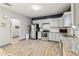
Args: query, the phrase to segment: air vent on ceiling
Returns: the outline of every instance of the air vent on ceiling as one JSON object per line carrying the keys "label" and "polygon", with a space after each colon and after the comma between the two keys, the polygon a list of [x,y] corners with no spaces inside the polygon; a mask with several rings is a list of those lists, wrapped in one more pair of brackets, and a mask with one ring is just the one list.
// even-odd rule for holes
{"label": "air vent on ceiling", "polygon": [[7,6],[13,6],[11,4],[7,3],[2,3]]}

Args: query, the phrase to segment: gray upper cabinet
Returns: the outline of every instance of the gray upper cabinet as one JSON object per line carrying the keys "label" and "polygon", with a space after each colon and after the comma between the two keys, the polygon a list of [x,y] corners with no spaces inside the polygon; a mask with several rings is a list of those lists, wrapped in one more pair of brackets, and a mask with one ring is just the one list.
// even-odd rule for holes
{"label": "gray upper cabinet", "polygon": [[59,27],[59,20],[57,19],[53,19],[53,22],[52,23],[53,27]]}
{"label": "gray upper cabinet", "polygon": [[59,27],[64,27],[64,24],[63,26],[64,22],[63,18],[62,16],[59,20]]}
{"label": "gray upper cabinet", "polygon": [[74,6],[74,16],[75,16],[74,18],[75,22],[74,20],[75,24],[75,25],[79,25],[79,3],[75,3]]}
{"label": "gray upper cabinet", "polygon": [[64,15],[64,21],[63,19],[64,23],[64,27],[70,27],[71,25],[71,12],[66,12]]}

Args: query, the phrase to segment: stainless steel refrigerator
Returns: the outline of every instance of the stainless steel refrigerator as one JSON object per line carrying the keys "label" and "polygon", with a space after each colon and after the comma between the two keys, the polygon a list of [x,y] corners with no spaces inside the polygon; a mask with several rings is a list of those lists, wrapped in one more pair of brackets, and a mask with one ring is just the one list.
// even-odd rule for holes
{"label": "stainless steel refrigerator", "polygon": [[30,36],[31,39],[36,39],[36,37],[37,33],[36,35],[37,29],[37,25],[31,25],[31,29]]}

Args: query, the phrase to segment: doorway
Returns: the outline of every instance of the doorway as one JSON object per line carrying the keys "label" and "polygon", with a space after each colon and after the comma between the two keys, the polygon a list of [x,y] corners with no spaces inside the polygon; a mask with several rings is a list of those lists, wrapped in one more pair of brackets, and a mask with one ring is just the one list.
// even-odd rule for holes
{"label": "doorway", "polygon": [[11,43],[15,43],[19,41],[20,28],[20,20],[15,18],[11,18]]}

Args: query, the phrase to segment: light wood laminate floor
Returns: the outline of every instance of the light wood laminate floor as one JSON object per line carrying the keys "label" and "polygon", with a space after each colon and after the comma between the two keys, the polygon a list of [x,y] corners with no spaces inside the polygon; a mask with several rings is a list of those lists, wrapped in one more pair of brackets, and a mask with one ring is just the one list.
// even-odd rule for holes
{"label": "light wood laminate floor", "polygon": [[[7,54],[7,55],[11,55],[11,56],[59,56],[60,55],[59,43],[56,42],[50,42],[50,41],[42,41],[42,40],[23,40],[23,41],[20,41],[18,40],[19,41],[8,46],[2,48],[0,48],[1,50],[0,50],[2,52],[2,55],[6,55]],[[5,53],[7,53],[5,54]],[[3,53],[4,53],[4,54]],[[1,55],[1,54],[0,54]]]}

